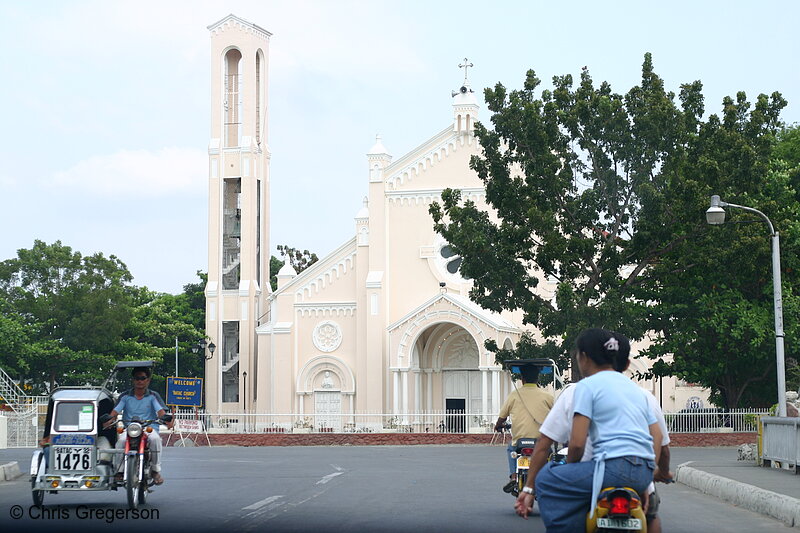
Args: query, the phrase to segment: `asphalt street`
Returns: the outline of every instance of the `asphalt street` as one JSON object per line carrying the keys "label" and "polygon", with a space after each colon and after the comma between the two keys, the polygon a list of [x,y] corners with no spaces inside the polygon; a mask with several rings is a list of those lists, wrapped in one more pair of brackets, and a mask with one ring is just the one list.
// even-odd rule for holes
{"label": "asphalt street", "polygon": [[[44,512],[32,507],[28,475],[11,482],[0,483],[0,531],[43,531],[85,529],[120,532],[147,529],[178,531],[315,531],[405,531],[424,530],[473,532],[484,531],[545,531],[538,516],[525,521],[513,513],[513,498],[499,490],[507,478],[503,448],[496,446],[392,446],[344,447],[263,447],[167,448],[163,461],[166,484],[155,489],[138,517],[127,513],[124,491],[46,494]],[[727,504],[682,485],[658,485],[662,496],[662,519],[668,532],[787,531],[782,523]],[[0,450],[0,463],[16,460],[26,473],[31,450]],[[674,449],[674,465],[691,459],[693,449]]]}

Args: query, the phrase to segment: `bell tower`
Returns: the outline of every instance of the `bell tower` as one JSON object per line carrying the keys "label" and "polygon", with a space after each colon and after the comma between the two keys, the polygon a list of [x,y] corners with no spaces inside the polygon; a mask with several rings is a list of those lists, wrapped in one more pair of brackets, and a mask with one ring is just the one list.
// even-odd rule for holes
{"label": "bell tower", "polygon": [[256,329],[260,317],[266,313],[266,298],[269,294],[269,151],[267,137],[267,86],[269,31],[231,14],[208,27],[211,39],[211,132],[208,150],[209,159],[208,280],[206,287],[206,335],[218,346],[212,358],[206,361],[206,409],[242,412],[254,406],[258,369]]}

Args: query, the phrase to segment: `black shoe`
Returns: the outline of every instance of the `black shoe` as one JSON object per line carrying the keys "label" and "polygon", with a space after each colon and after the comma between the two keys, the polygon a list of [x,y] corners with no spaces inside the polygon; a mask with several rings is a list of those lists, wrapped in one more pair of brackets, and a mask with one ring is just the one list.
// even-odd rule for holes
{"label": "black shoe", "polygon": [[503,486],[503,492],[508,493],[512,493],[516,488],[517,484],[517,480],[513,479]]}

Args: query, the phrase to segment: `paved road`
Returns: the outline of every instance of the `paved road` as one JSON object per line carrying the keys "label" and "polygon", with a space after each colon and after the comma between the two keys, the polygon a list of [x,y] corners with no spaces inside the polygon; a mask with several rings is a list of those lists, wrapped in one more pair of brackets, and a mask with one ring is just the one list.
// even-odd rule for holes
{"label": "paved road", "polygon": [[[27,478],[0,484],[0,531],[49,531],[68,526],[111,531],[140,531],[144,525],[161,530],[197,532],[214,530],[283,532],[288,531],[411,531],[422,528],[439,531],[480,531],[529,532],[544,531],[538,516],[524,522],[512,512],[513,499],[499,490],[506,477],[502,448],[483,446],[352,447],[168,448],[164,458],[165,485],[156,489],[148,501],[149,517],[115,520],[106,513],[125,512],[125,492],[64,493],[46,496],[47,515],[29,514],[30,494]],[[662,486],[663,516],[669,532],[767,531],[787,531],[781,523],[724,503],[681,485]],[[24,470],[31,450],[0,450],[0,462],[17,459]],[[24,518],[15,521],[9,516],[13,505],[23,506]],[[677,459],[683,463],[692,452],[679,452]]]}

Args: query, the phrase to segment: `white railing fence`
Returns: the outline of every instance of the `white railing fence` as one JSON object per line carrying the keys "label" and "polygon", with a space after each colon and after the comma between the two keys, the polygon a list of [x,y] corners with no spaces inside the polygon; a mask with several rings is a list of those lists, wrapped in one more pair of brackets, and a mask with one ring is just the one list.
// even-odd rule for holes
{"label": "white railing fence", "polygon": [[405,414],[369,413],[335,414],[261,414],[241,413],[233,414],[181,412],[176,415],[180,419],[200,419],[208,432],[215,433],[366,433],[393,432],[424,433],[492,433],[497,414],[466,414],[460,410]]}
{"label": "white railing fence", "polygon": [[[200,411],[196,414],[192,412],[179,412],[176,417],[184,419],[200,419],[207,430],[212,433],[367,433],[390,432],[429,433],[492,433],[497,413],[471,414],[460,411],[443,411],[402,414],[380,413],[316,414],[285,413],[281,414],[226,413],[208,413]],[[670,433],[735,432],[757,432],[757,419],[769,413],[766,409],[742,409],[725,411],[710,409],[664,414]]]}
{"label": "white railing fence", "polygon": [[664,413],[668,428],[671,433],[694,433],[717,432],[757,432],[758,419],[769,414],[769,409],[737,409],[727,410],[710,408],[710,409],[686,410],[674,413]]}

